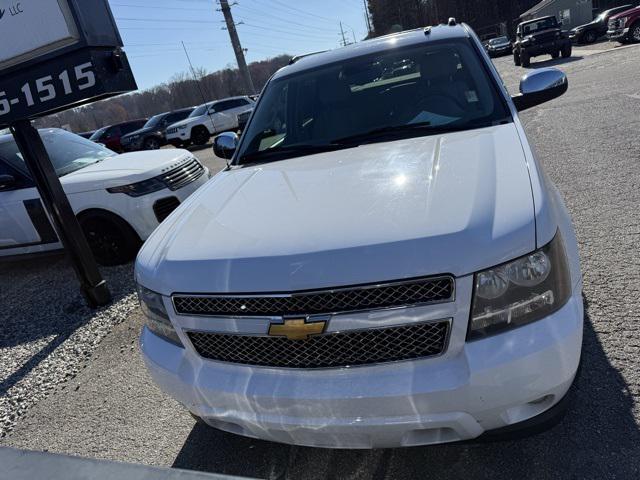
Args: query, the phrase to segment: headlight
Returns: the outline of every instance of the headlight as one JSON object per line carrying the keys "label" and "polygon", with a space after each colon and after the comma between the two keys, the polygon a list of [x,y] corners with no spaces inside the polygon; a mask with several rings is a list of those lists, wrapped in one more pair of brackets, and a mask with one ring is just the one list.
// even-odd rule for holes
{"label": "headlight", "polygon": [[161,295],[137,284],[138,296],[142,310],[146,318],[146,326],[151,332],[176,345],[182,347],[183,345],[174,328],[169,318],[163,303]]}
{"label": "headlight", "polygon": [[185,125],[181,126],[179,126],[178,129],[181,130],[186,130],[187,128],[187,126]]}
{"label": "headlight", "polygon": [[558,232],[554,239],[546,246],[532,253],[505,264],[477,273],[475,277],[472,311],[467,339],[472,340],[495,334],[542,319],[561,308],[569,299],[571,292],[570,276],[561,236]]}
{"label": "headlight", "polygon": [[166,188],[166,184],[158,179],[155,178],[132,184],[115,187],[107,188],[108,193],[123,193],[133,197],[137,197],[152,193]]}
{"label": "headlight", "polygon": [[628,17],[623,17],[619,19],[620,27],[624,28],[628,20]]}

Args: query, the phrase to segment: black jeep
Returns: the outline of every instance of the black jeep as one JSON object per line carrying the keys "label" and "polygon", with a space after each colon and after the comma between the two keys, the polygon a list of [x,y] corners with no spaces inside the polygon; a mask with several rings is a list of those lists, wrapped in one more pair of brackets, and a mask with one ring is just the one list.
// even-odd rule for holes
{"label": "black jeep", "polygon": [[565,33],[561,31],[561,26],[554,16],[548,16],[520,23],[517,28],[516,35],[516,39],[513,45],[513,50],[514,62],[516,66],[529,67],[531,57],[548,54],[553,58],[558,58],[561,54],[563,58],[571,57],[572,45],[571,41]]}

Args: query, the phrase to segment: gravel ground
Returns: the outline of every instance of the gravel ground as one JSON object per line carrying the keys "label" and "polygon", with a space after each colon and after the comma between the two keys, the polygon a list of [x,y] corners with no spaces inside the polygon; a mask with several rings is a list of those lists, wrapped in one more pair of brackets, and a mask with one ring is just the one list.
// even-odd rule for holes
{"label": "gravel ground", "polygon": [[77,281],[62,255],[0,265],[0,295],[2,299],[0,341],[0,439],[8,434],[19,419],[32,406],[47,396],[59,385],[73,378],[87,363],[91,355],[103,337],[109,333],[113,326],[125,320],[129,314],[137,305],[131,266],[108,269],[103,272],[108,282],[115,300],[111,306],[95,311],[87,309],[79,292]]}
{"label": "gravel ground", "polygon": [[[123,324],[82,310],[72,277],[58,264],[9,270],[15,279],[6,279],[6,270],[0,270],[3,305],[6,301],[3,288],[23,292],[63,285],[64,293],[46,290],[39,325],[33,334],[3,342],[3,361],[11,359],[13,371],[36,351],[41,360],[37,367],[28,369],[8,392],[32,378],[44,363],[42,349],[48,338],[67,332],[68,337],[51,356],[66,345],[81,328],[106,322],[113,331],[94,349],[79,341],[72,368],[60,365],[51,371],[81,369],[80,373],[55,388],[47,381],[50,395],[31,407],[1,444],[32,449],[265,478],[346,479],[441,478],[483,478],[528,479],[551,478],[640,479],[640,260],[637,253],[640,242],[640,172],[637,164],[640,157],[640,83],[640,46],[602,54],[583,55],[579,48],[570,60],[536,61],[534,67],[555,65],[567,72],[571,89],[561,98],[522,114],[526,130],[549,174],[563,194],[575,221],[583,265],[586,314],[583,372],[572,393],[575,402],[563,422],[548,432],[516,442],[435,446],[394,450],[338,451],[294,447],[248,439],[199,426],[175,402],[161,393],[147,375],[134,343],[143,320],[136,308]],[[518,79],[527,70],[514,67],[509,56],[495,61],[510,91],[517,91]],[[129,281],[130,273],[125,268],[106,271],[114,289],[119,275]],[[33,308],[13,312],[13,318],[34,319]],[[60,307],[48,313],[56,301],[81,309],[70,314]],[[63,322],[61,328],[42,328],[50,323]],[[130,300],[120,300],[124,309],[131,307]],[[123,285],[122,299],[132,290]],[[44,395],[36,380],[36,395]],[[95,351],[89,360],[84,354],[91,350]],[[208,149],[195,154],[210,155]]]}

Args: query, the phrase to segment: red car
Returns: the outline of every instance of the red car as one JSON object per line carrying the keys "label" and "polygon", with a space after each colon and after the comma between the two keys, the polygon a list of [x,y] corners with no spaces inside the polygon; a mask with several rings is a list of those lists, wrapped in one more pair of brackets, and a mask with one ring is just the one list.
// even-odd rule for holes
{"label": "red car", "polygon": [[121,138],[125,135],[141,128],[145,125],[148,119],[138,119],[108,126],[98,129],[89,139],[95,142],[103,144],[108,148],[119,153],[123,152],[124,150],[121,144]]}
{"label": "red car", "polygon": [[611,40],[616,40],[621,43],[640,42],[640,7],[635,7],[613,16],[609,19],[607,37]]}

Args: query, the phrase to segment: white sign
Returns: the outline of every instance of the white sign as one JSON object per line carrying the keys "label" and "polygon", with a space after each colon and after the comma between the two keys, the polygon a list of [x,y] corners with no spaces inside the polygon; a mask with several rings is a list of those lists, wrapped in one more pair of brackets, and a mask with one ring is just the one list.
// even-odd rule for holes
{"label": "white sign", "polygon": [[32,59],[78,41],[77,30],[66,0],[0,0],[0,30],[1,34],[0,49],[0,68],[2,68]]}

